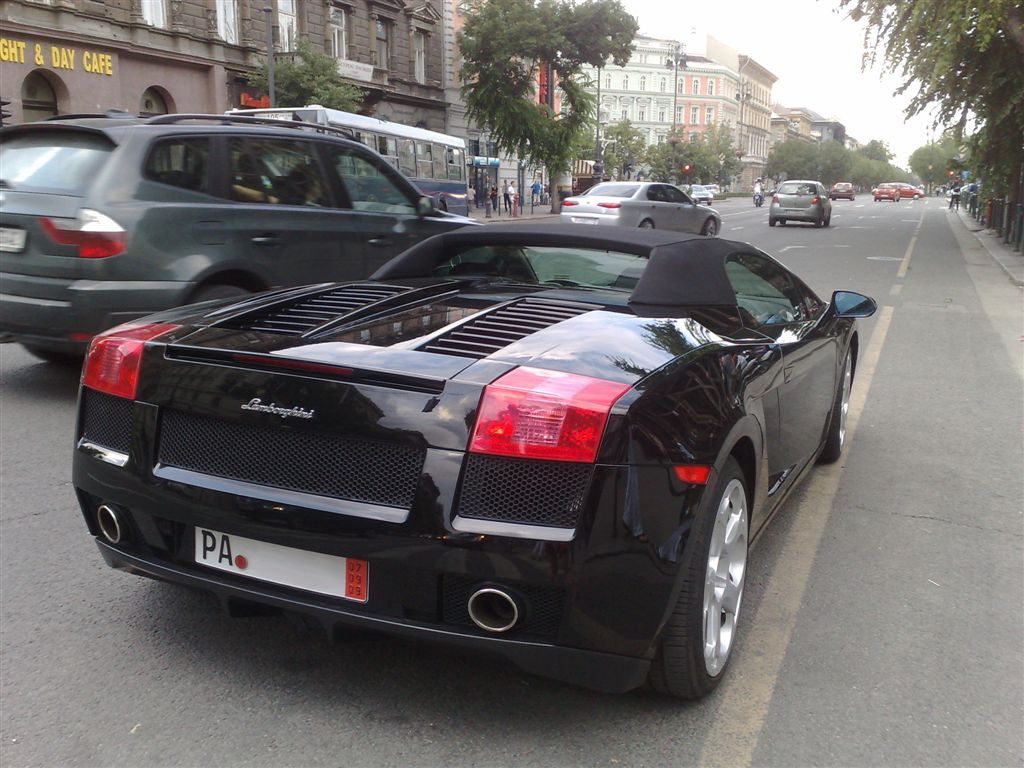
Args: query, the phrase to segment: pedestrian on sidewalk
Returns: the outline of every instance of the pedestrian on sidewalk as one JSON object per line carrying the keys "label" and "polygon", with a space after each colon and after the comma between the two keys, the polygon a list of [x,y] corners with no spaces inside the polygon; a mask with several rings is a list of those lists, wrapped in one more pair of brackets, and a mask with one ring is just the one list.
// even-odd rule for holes
{"label": "pedestrian on sidewalk", "polygon": [[507,197],[511,199],[511,216],[518,216],[519,210],[519,196],[514,181],[508,185]]}
{"label": "pedestrian on sidewalk", "polygon": [[511,198],[509,188],[509,182],[505,181],[503,184],[503,199],[504,209],[507,213],[511,213],[512,206],[511,202]]}
{"label": "pedestrian on sidewalk", "polygon": [[538,179],[533,182],[531,193],[531,207],[536,205],[539,201],[541,193],[542,186],[540,180]]}

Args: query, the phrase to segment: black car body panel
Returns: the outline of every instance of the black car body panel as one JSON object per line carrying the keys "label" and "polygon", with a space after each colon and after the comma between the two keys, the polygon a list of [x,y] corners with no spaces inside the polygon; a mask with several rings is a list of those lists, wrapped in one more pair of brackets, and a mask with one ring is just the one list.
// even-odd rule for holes
{"label": "black car body panel", "polygon": [[[526,670],[604,690],[625,691],[642,683],[694,552],[690,531],[707,486],[679,479],[673,467],[698,464],[717,472],[730,456],[742,465],[753,498],[752,531],[760,529],[818,454],[846,353],[856,353],[855,323],[819,301],[804,322],[760,325],[725,295],[721,263],[732,253],[777,264],[747,244],[663,233],[592,234],[586,227],[495,227],[431,237],[385,266],[371,282],[284,290],[236,304],[176,309],[149,319],[178,326],[145,346],[135,401],[82,387],[73,479],[86,522],[108,564],[127,571],[210,590],[236,613],[262,606],[308,614],[336,633],[353,626],[449,643],[500,655]],[[593,377],[620,386],[592,462],[550,461],[467,452],[487,385],[521,367]],[[486,243],[607,249],[642,256],[649,266],[631,290],[547,285],[489,277],[434,274],[448,252],[467,252]],[[368,563],[369,589],[365,603],[319,594],[197,564],[197,528]],[[523,614],[514,629],[501,635],[476,627],[466,610],[469,593],[494,584],[513,595]],[[96,511],[104,504],[116,511],[126,533],[117,543],[103,538]],[[800,295],[818,301],[801,283]]]}

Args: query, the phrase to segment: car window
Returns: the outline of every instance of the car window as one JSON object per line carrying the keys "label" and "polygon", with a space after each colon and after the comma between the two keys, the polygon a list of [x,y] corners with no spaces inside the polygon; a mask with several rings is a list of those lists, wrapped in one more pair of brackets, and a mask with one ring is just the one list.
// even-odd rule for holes
{"label": "car window", "polygon": [[647,190],[646,196],[649,201],[665,202],[666,198],[662,189],[661,185],[650,185]]}
{"label": "car window", "polygon": [[0,175],[6,187],[21,190],[77,195],[84,195],[92,181],[99,174],[115,146],[102,135],[84,132],[41,130],[36,132],[5,136],[0,148]]}
{"label": "car window", "polygon": [[353,147],[329,147],[330,163],[336,171],[348,196],[353,210],[403,214],[416,214],[416,203],[409,193],[395,178],[395,171],[376,157]]}
{"label": "car window", "polygon": [[632,198],[637,192],[640,185],[634,184],[624,184],[616,183],[606,184],[602,183],[594,186],[587,191],[586,195],[603,196],[625,198]]}
{"label": "car window", "polygon": [[468,276],[491,277],[501,280],[539,284],[574,285],[632,290],[648,262],[646,257],[620,252],[581,248],[526,246],[489,246],[471,247],[441,256],[434,271],[437,276]]}
{"label": "car window", "polygon": [[816,185],[811,183],[783,183],[778,190],[778,194],[808,196],[818,194]]}
{"label": "car window", "polygon": [[319,169],[312,144],[307,141],[261,137],[231,137],[229,141],[229,162],[231,181],[229,192],[232,199],[241,202],[292,205],[324,206],[328,204],[326,193],[327,186]]}
{"label": "car window", "polygon": [[729,256],[726,262],[726,273],[737,299],[737,303],[747,318],[760,326],[772,326],[803,322],[813,319],[820,310],[820,302],[805,290],[796,279],[776,263],[759,255],[750,253],[739,253]]}
{"label": "car window", "polygon": [[678,203],[685,203],[689,202],[688,198],[680,190],[675,187],[669,186],[664,186],[664,195],[667,202]]}
{"label": "car window", "polygon": [[193,191],[209,193],[208,165],[209,166],[210,143],[208,137],[182,137],[160,140],[154,144],[146,161],[143,175],[148,179],[164,184]]}

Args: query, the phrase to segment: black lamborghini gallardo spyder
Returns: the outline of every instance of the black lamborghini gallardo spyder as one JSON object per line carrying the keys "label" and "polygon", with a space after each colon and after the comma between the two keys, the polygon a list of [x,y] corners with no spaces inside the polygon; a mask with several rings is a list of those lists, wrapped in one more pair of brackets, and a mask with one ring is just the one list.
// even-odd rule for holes
{"label": "black lamborghini gallardo spyder", "polygon": [[688,699],[705,695],[720,681],[736,638],[749,544],[812,464],[839,458],[860,342],[855,320],[876,310],[871,298],[844,290],[823,301],[781,264],[747,243],[658,231],[617,232],[578,225],[493,225],[437,235],[401,254],[364,282],[316,285],[173,310],[110,330],[93,341],[83,369],[73,477],[85,521],[109,566],[214,592],[232,612],[274,609],[307,615],[335,634],[357,627],[502,655],[523,670],[607,691],[627,691],[648,681],[655,689]]}

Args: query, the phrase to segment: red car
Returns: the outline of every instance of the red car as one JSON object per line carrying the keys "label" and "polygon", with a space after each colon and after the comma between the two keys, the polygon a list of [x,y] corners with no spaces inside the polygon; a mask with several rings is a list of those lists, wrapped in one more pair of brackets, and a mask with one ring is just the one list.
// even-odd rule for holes
{"label": "red car", "polygon": [[873,198],[875,202],[882,200],[889,200],[898,203],[902,196],[897,186],[892,183],[883,183],[872,189]]}
{"label": "red car", "polygon": [[924,191],[920,188],[908,183],[898,182],[893,184],[899,189],[901,199],[910,199],[917,200],[925,197]]}
{"label": "red car", "polygon": [[853,184],[848,182],[838,182],[833,184],[830,191],[830,197],[833,201],[841,198],[853,201],[855,198],[855,193]]}

